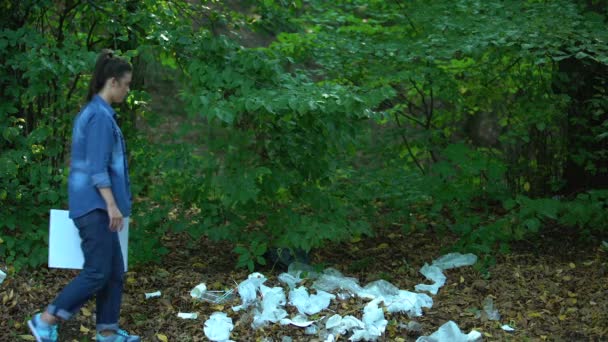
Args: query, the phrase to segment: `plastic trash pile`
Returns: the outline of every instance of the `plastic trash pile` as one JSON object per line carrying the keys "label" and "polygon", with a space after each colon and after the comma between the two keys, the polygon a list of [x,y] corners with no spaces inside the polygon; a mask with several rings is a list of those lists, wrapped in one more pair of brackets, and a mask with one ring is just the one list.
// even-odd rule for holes
{"label": "plastic trash pile", "polygon": [[[289,292],[285,293],[283,287],[269,287],[264,284],[267,280],[261,273],[254,273],[238,285],[238,292],[242,304],[231,308],[235,311],[250,309],[253,314],[252,328],[256,329],[276,323],[304,328],[305,334],[316,335],[322,340],[329,342],[334,341],[337,335],[350,335],[349,341],[375,341],[384,333],[388,322],[384,316],[383,308],[392,313],[404,313],[411,317],[422,316],[422,308],[431,308],[434,301],[425,291],[433,295],[445,284],[446,278],[442,271],[453,268],[472,265],[478,260],[474,254],[450,253],[434,261],[431,265],[426,264],[419,271],[434,284],[420,284],[415,286],[416,293],[400,289],[385,280],[374,281],[362,287],[355,278],[346,277],[332,267],[319,274],[315,273],[309,266],[295,263],[290,266],[288,272],[278,276],[279,281],[287,285]],[[420,337],[417,342],[465,342],[481,340],[481,334],[474,330],[467,334],[462,333],[455,322],[449,321],[431,335]],[[307,318],[328,308],[331,301],[348,299],[353,296],[371,300],[363,307],[361,320],[354,315],[342,316],[336,313],[330,317],[324,316],[315,320]],[[204,333],[211,341],[227,341],[233,328],[232,321],[225,313],[215,312],[205,323]],[[317,291],[313,295],[305,286],[296,286],[304,279],[300,277],[305,273],[314,281],[312,288]],[[285,308],[286,304],[297,308],[298,314],[289,318]],[[197,294],[199,298],[203,295]]]}

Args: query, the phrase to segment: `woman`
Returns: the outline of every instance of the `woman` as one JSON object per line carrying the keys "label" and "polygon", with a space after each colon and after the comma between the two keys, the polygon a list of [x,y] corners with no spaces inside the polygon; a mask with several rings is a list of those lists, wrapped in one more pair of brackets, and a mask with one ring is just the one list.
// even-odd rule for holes
{"label": "woman", "polygon": [[130,187],[124,139],[116,120],[116,114],[110,104],[122,102],[128,93],[132,75],[132,65],[105,49],[98,57],[87,97],[87,104],[76,117],[73,128],[70,173],[68,183],[69,211],[82,239],[81,246],[85,260],[82,272],[65,287],[43,313],[36,314],[27,324],[38,342],[57,341],[57,324],[59,319],[68,320],[92,297],[96,296],[97,342],[130,342],[141,341],[138,336],[130,335],[118,326],[123,284],[124,267],[118,235],[123,226],[123,218],[130,216],[131,206]]}

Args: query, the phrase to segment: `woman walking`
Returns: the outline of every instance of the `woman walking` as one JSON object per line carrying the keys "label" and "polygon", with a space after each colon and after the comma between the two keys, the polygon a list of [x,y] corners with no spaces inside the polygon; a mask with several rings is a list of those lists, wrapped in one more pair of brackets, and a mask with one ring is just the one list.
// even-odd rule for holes
{"label": "woman walking", "polygon": [[131,197],[124,139],[116,120],[116,114],[110,105],[123,102],[128,92],[132,76],[132,68],[129,63],[106,49],[98,57],[87,97],[88,102],[75,119],[72,135],[70,172],[68,181],[69,213],[79,231],[85,261],[82,272],[66,286],[44,312],[35,315],[27,324],[38,342],[57,341],[57,326],[59,319],[68,320],[92,297],[96,296],[96,342],[140,342],[139,336],[131,335],[119,328],[118,322],[122,297],[124,268],[118,233],[123,227],[123,219],[131,214]]}

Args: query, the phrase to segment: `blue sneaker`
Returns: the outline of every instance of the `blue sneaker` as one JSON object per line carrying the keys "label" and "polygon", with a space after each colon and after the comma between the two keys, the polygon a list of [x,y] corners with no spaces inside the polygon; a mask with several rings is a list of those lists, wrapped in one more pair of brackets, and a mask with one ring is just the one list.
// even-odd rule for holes
{"label": "blue sneaker", "polygon": [[140,342],[141,340],[142,339],[138,336],[134,335],[129,335],[129,333],[124,330],[120,329],[116,331],[116,334],[110,335],[108,336],[104,336],[98,333],[97,332],[96,341],[99,342]]}
{"label": "blue sneaker", "polygon": [[32,334],[35,338],[37,342],[54,342],[58,341],[57,325],[48,325],[41,321],[41,313],[37,313],[32,319],[28,321],[28,326]]}

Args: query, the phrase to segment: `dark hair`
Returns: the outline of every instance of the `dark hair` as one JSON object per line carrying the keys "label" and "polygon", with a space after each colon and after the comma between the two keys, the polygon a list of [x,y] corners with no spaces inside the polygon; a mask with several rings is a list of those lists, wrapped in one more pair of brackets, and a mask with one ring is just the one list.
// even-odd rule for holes
{"label": "dark hair", "polygon": [[90,81],[89,90],[87,97],[87,101],[90,101],[96,93],[97,93],[102,89],[108,79],[113,78],[113,77],[119,79],[126,73],[132,71],[132,66],[124,59],[114,55],[112,51],[108,49],[102,50],[97,59],[94,72]]}

